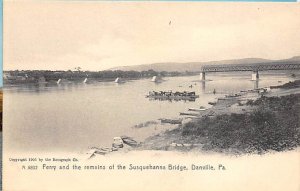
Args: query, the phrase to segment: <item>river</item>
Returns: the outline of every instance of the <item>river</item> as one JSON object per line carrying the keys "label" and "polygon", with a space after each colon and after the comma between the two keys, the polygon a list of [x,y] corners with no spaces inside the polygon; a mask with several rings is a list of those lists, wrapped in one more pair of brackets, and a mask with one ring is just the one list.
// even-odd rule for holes
{"label": "river", "polygon": [[[8,87],[4,85],[4,131],[5,139],[4,143],[5,149],[19,151],[30,151],[34,152],[43,151],[61,151],[78,152],[83,151],[92,146],[110,146],[114,136],[128,135],[140,140],[149,136],[155,134],[168,127],[157,124],[153,124],[151,127],[135,128],[135,125],[149,121],[156,121],[160,118],[179,118],[179,112],[187,111],[189,107],[198,108],[201,106],[209,107],[208,103],[225,94],[238,92],[244,90],[281,84],[293,80],[289,72],[261,72],[259,82],[251,81],[251,72],[244,72],[242,73],[208,73],[206,82],[199,82],[199,76],[166,77],[162,83],[156,84],[150,81],[150,79],[132,80],[122,84],[117,84],[113,82],[102,82],[82,84],[73,84],[45,86],[45,85],[20,86]],[[166,101],[150,100],[144,96],[151,90],[160,91],[195,91],[200,97],[193,102],[186,101]],[[216,94],[212,93],[215,88]]]}

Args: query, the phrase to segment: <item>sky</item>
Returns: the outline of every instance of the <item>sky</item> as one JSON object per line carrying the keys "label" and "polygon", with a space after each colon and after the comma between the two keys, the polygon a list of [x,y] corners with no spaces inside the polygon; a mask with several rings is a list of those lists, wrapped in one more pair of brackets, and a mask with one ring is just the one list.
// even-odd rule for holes
{"label": "sky", "polygon": [[163,62],[199,62],[229,59],[248,58],[283,59],[300,55],[300,3],[225,3],[171,2],[107,2],[91,1],[87,2],[71,1],[4,1],[3,43],[4,51],[4,70],[26,69],[61,70],[72,70],[76,67],[80,67],[84,70],[97,71],[115,67]]}

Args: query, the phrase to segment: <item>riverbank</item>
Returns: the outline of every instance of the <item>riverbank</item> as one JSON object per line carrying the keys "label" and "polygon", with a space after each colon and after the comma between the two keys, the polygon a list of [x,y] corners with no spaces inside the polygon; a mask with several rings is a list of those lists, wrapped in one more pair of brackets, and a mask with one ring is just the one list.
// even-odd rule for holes
{"label": "riverbank", "polygon": [[[224,99],[219,99],[214,106],[206,111],[201,113],[191,121],[177,128],[146,139],[142,148],[144,149],[165,150],[199,151],[235,154],[255,153],[262,154],[271,151],[277,151],[292,150],[300,145],[300,89],[289,82],[289,88],[281,89],[264,94],[260,94],[256,92],[247,92],[243,95]],[[293,82],[298,84],[298,81]],[[286,85],[281,86],[286,87]]]}
{"label": "riverbank", "polygon": [[160,71],[162,72],[152,70],[142,71],[129,71],[115,70],[93,71],[81,71],[80,66],[75,72],[70,70],[66,71],[32,70],[27,70],[17,71],[19,70],[11,71],[4,71],[4,82],[5,86],[10,85],[39,84],[51,84],[56,83],[59,79],[63,83],[80,83],[86,80],[87,78],[87,82],[93,82],[91,83],[100,82],[108,82],[113,81],[117,78],[123,79],[127,81],[132,80],[136,80],[140,79],[151,78],[154,76],[169,77],[198,75],[198,72],[174,72]]}

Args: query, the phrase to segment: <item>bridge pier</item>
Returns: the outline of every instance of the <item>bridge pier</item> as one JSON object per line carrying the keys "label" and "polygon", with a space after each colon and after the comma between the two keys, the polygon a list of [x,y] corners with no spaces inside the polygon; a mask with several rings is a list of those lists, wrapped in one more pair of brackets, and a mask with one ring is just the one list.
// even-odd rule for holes
{"label": "bridge pier", "polygon": [[259,79],[259,75],[258,71],[253,71],[252,76],[252,80],[255,81]]}
{"label": "bridge pier", "polygon": [[200,79],[201,81],[205,81],[205,72],[201,72],[200,75]]}

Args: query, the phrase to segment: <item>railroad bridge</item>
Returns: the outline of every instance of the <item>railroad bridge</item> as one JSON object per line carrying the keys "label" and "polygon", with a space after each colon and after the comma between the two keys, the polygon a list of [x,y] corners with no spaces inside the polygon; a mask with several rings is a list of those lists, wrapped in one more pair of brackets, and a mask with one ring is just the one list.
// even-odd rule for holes
{"label": "railroad bridge", "polygon": [[240,65],[242,64],[236,65],[231,64],[225,65],[204,65],[201,67],[200,74],[200,78],[201,80],[205,80],[205,74],[209,72],[225,72],[244,71],[252,71],[252,80],[258,80],[259,78],[259,71],[276,70],[299,70],[300,68],[300,63],[263,63],[259,64],[250,64]]}

